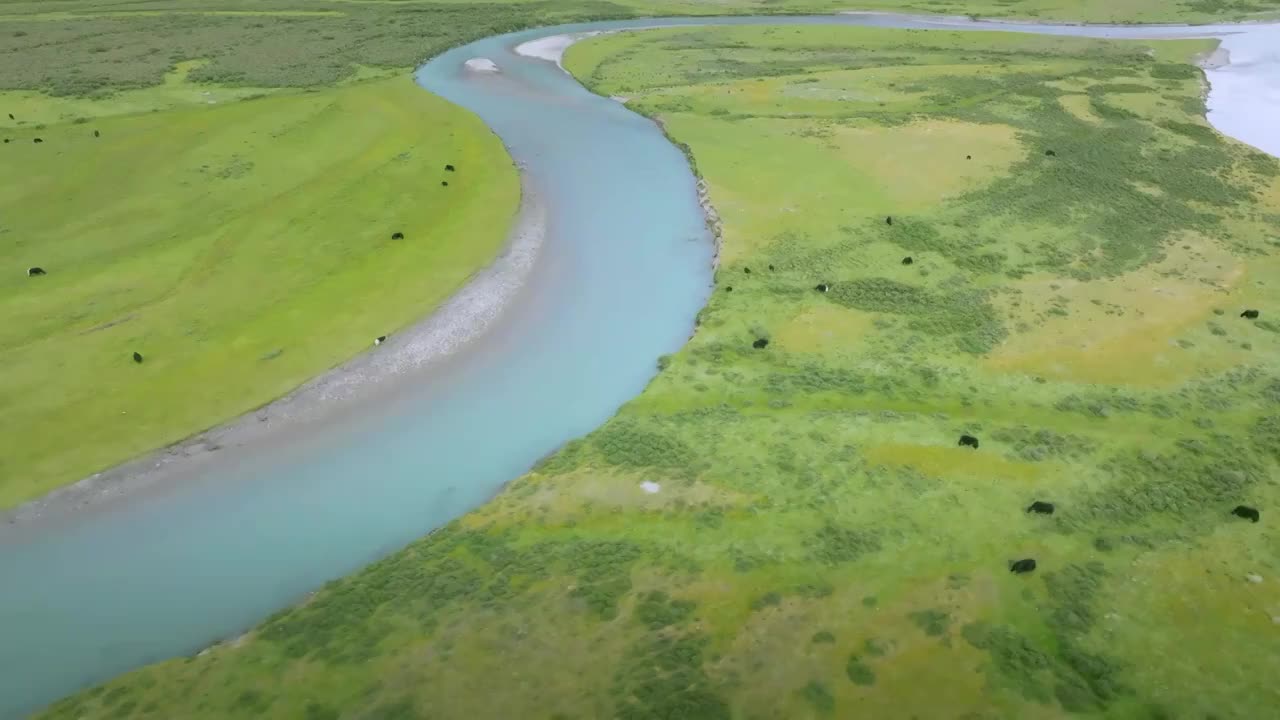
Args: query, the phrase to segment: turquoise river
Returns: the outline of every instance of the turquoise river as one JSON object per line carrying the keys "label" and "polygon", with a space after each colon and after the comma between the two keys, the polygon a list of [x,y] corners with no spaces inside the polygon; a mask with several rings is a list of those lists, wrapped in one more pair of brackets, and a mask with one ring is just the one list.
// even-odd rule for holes
{"label": "turquoise river", "polygon": [[[1207,27],[1047,27],[861,14],[826,17],[643,20],[545,28],[485,39],[434,57],[416,73],[420,86],[478,114],[502,140],[523,171],[524,187],[545,212],[545,239],[524,285],[484,334],[448,358],[398,380],[397,389],[284,439],[224,451],[189,477],[36,522],[15,522],[0,529],[0,718],[18,717],[64,695],[143,664],[191,652],[237,634],[331,579],[348,573],[474,508],[567,440],[589,432],[642,390],[656,372],[656,359],[684,344],[713,285],[713,248],[686,160],[655,125],[616,102],[590,94],[552,62],[518,55],[513,48],[532,39],[574,32],[681,24],[814,23],[977,29],[1116,37],[1222,36],[1234,63],[1211,73],[1210,120],[1223,131],[1272,153],[1279,152],[1273,119],[1280,116],[1280,37],[1275,26]],[[464,70],[465,61],[479,56],[496,62],[498,74]]]}

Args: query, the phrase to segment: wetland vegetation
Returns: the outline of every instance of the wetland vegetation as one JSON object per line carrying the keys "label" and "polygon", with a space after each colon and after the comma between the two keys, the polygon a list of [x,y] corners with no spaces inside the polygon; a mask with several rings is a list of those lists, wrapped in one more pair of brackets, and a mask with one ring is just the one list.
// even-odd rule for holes
{"label": "wetland vegetation", "polygon": [[[0,508],[12,506],[262,405],[370,346],[374,338],[413,322],[444,300],[501,248],[520,196],[516,173],[500,142],[479,119],[424,92],[407,77],[384,78],[308,93],[284,91],[242,103],[235,89],[200,89],[173,75],[159,88],[123,92],[107,101],[62,100],[34,94],[0,93],[0,103],[18,119],[0,127],[6,172],[0,180],[0,259],[7,271],[0,275],[0,408]],[[439,187],[446,161],[464,167],[463,180]],[[41,266],[48,275],[27,278],[28,266]],[[77,120],[61,117],[71,107]]]}
{"label": "wetland vegetation", "polygon": [[[417,236],[474,227],[478,241],[467,249],[433,250],[452,254],[420,297],[391,299],[371,289],[372,264],[348,262],[345,279],[327,289],[353,300],[369,295],[364,318],[345,317],[341,326],[322,303],[294,302],[288,322],[312,347],[287,349],[280,316],[244,334],[209,334],[239,308],[232,295],[282,314],[276,298],[327,275],[326,262],[346,252],[365,259],[381,229],[357,240],[339,223],[319,231],[344,247],[280,277],[259,278],[196,267],[229,254],[230,245],[186,225],[187,196],[207,189],[200,172],[211,174],[206,218],[247,218],[248,192],[288,193],[297,201],[307,172],[340,173],[325,157],[351,121],[356,135],[374,129],[371,120],[333,117],[356,102],[398,103],[409,89],[391,82],[322,97],[281,99],[232,110],[229,103],[271,95],[334,92],[341,86],[406,74],[415,64],[447,48],[491,34],[556,23],[656,15],[829,12],[847,7],[833,0],[707,4],[683,0],[575,0],[494,2],[231,0],[135,2],[1,0],[0,10],[0,133],[6,138],[0,259],[10,268],[0,289],[0,306],[13,326],[0,341],[0,359],[14,370],[0,384],[0,405],[10,408],[0,432],[0,508],[9,508],[94,472],[197,432],[264,403],[355,353],[368,340],[424,314],[491,256],[514,209],[513,172],[474,122],[447,143],[427,126],[462,127],[463,117],[444,104],[415,98],[412,111],[423,117],[417,158],[465,154],[477,176],[450,196],[481,192],[472,207],[506,207],[473,223],[459,215],[439,229],[414,228]],[[1068,3],[1028,0],[965,3],[940,0],[913,6],[896,0],[867,0],[862,8],[962,15],[1125,22],[1182,20],[1194,22],[1259,17],[1276,12],[1276,1]],[[314,243],[298,223],[275,222],[273,259],[295,259]],[[304,106],[322,113],[332,134],[272,143]],[[183,343],[147,352],[146,370],[107,367],[124,347],[180,335]],[[220,298],[194,319],[172,306],[195,295],[176,289],[184,272]],[[116,213],[107,224],[74,219],[101,216],[123,191],[160,208],[156,218]],[[413,198],[374,201],[368,193],[352,218],[395,218]],[[217,140],[181,136],[189,129],[234,118],[254,118],[243,130],[259,138],[236,136],[238,126],[220,130]],[[141,132],[165,134],[191,151],[178,154],[136,151]],[[30,266],[53,265],[36,298],[20,273]],[[149,403],[141,393],[162,364],[165,376],[151,389],[176,402]],[[105,118],[115,118],[99,142],[81,146],[91,122],[104,129]],[[235,358],[209,359],[209,347],[238,346]],[[980,315],[971,315],[970,342],[983,344]],[[116,151],[138,158],[141,166],[113,166]],[[233,290],[206,282],[214,274],[238,286]],[[138,313],[164,297],[169,310]],[[242,287],[272,287],[272,293],[242,293]],[[270,164],[282,169],[267,180],[259,177]],[[50,351],[74,361],[47,362]],[[277,163],[272,152],[288,153],[290,161]],[[115,388],[107,394],[93,391],[105,382]],[[398,143],[407,147],[417,141],[407,133]],[[62,178],[74,164],[78,179]]]}
{"label": "wetland vegetation", "polygon": [[[752,27],[659,30],[599,37],[572,47],[565,64],[596,93],[626,97],[688,151],[724,224],[717,287],[687,348],[663,359],[654,382],[601,429],[564,447],[481,509],[274,616],[243,639],[135,672],[52,705],[45,717],[323,718],[496,717],[960,717],[1256,718],[1275,708],[1280,557],[1266,513],[1280,501],[1280,336],[1268,316],[1279,304],[1280,162],[1218,135],[1204,123],[1203,77],[1191,63],[1211,42],[1113,42],[1032,36],[836,28]],[[1240,503],[1264,509],[1258,525],[1229,514]],[[1036,558],[1035,573],[1011,575],[1009,560]],[[1033,499],[1055,503],[1053,516],[1024,512]],[[981,439],[979,449],[956,445],[962,433]],[[1244,308],[1263,309],[1258,321],[1238,317]]]}

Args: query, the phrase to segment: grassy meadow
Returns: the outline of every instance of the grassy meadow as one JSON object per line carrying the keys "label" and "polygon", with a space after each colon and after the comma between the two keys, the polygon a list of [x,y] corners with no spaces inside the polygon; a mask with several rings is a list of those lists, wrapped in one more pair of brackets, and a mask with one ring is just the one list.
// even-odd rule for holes
{"label": "grassy meadow", "polygon": [[[566,65],[598,93],[623,96],[685,146],[724,222],[722,265],[696,335],[682,351],[661,360],[659,377],[605,426],[559,451],[484,507],[270,619],[239,641],[140,670],[51,706],[46,718],[826,718],[1261,718],[1280,703],[1280,548],[1274,522],[1280,454],[1280,286],[1280,163],[1218,135],[1204,123],[1203,78],[1189,60],[1212,46],[1203,42],[1124,43],[995,34],[759,27],[651,31],[594,38],[570,49]],[[1262,509],[1258,525],[1229,515],[1237,503]],[[1035,573],[1011,575],[1008,561],[1035,557]],[[1034,499],[1056,503],[1052,517],[1023,512]],[[979,450],[956,446],[961,433],[980,438]]]}
{"label": "grassy meadow", "polygon": [[[606,3],[444,4],[214,0],[210,2],[0,2],[0,141],[0,266],[0,318],[0,510],[10,507],[261,406],[368,347],[372,338],[422,318],[497,254],[518,205],[518,174],[500,143],[477,118],[415,87],[409,70],[431,55],[470,39],[536,25],[630,15]],[[446,162],[463,169],[445,189],[439,185]],[[30,266],[46,268],[46,277],[26,278]],[[136,350],[146,358],[137,368],[129,359]]]}
{"label": "grassy meadow", "polygon": [[[105,99],[51,98],[31,91],[0,92],[0,152],[6,171],[0,179],[0,264],[0,367],[0,508],[12,506],[133,456],[175,441],[263,404],[370,346],[372,339],[423,317],[498,253],[519,200],[518,177],[500,142],[477,118],[419,89],[408,76],[377,79],[316,91],[254,91],[191,84],[186,62],[155,88],[121,91]],[[442,188],[446,162],[460,167]],[[47,276],[27,278],[29,266],[43,267]],[[136,350],[146,358],[140,366],[130,359]]]}
{"label": "grassy meadow", "polygon": [[1280,0],[863,0],[853,4],[840,0],[557,0],[235,0],[62,0],[55,3],[27,0],[0,0],[0,89],[40,90],[57,96],[108,97],[121,89],[155,87],[177,62],[203,61],[191,74],[192,81],[244,87],[326,87],[370,68],[406,70],[449,47],[498,33],[565,22],[672,15],[777,14],[829,13],[854,9],[962,16],[1096,22],[1206,22],[1274,17],[1280,12]]}
{"label": "grassy meadow", "polygon": [[[0,255],[11,276],[0,285],[0,306],[11,320],[0,334],[0,408],[0,508],[12,506],[259,405],[356,352],[368,338],[420,316],[492,254],[514,202],[514,175],[495,141],[444,104],[419,97],[404,81],[363,84],[404,75],[422,60],[455,45],[492,34],[555,23],[659,15],[828,12],[849,7],[834,0],[739,0],[710,4],[688,0],[516,0],[507,2],[330,0],[121,0],[0,1],[0,134],[14,142],[3,147],[6,175],[0,182]],[[993,0],[986,2],[867,0],[861,8],[912,12],[1119,22],[1239,20],[1275,14],[1277,0],[1165,2],[1161,0]],[[365,258],[385,232],[371,221],[413,218],[415,234],[431,234],[431,273],[409,274],[403,262],[390,276]],[[408,182],[431,186],[436,155],[464,155],[474,172],[467,187],[452,190],[449,220],[439,223],[441,192],[428,189],[425,200],[398,192]],[[412,144],[417,150],[366,185],[339,175],[368,176],[381,156],[396,157]],[[145,370],[114,366],[123,347],[137,346],[150,359]],[[32,264],[56,266],[38,285],[20,276]],[[359,197],[343,212],[331,201],[348,186]],[[444,248],[436,240],[467,235],[467,247]],[[452,139],[429,129],[442,125],[458,129]],[[471,223],[486,206],[507,208]],[[89,144],[90,123],[104,135]],[[359,103],[369,103],[378,111],[365,117]],[[136,312],[163,301],[165,311]],[[241,317],[261,317],[251,329]]]}

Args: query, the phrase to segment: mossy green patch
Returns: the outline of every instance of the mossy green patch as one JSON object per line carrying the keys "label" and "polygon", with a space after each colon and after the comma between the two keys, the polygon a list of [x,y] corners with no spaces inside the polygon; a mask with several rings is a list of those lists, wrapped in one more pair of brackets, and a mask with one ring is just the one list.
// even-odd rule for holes
{"label": "mossy green patch", "polygon": [[697,718],[701,720],[726,720],[731,717],[728,704],[715,690],[702,668],[706,638],[695,636],[660,636],[635,649],[619,669],[612,691],[616,704],[616,716],[628,720],[664,717]]}
{"label": "mossy green patch", "polygon": [[832,714],[835,710],[835,698],[823,683],[816,681],[812,681],[798,692],[802,698],[812,706],[815,711],[822,714]]}
{"label": "mossy green patch", "polygon": [[825,631],[819,631],[812,636],[811,641],[816,644],[821,643],[835,643],[835,637],[831,632],[823,630]]}
{"label": "mossy green patch", "polygon": [[909,616],[913,623],[928,635],[934,637],[945,635],[952,622],[949,614],[935,609],[913,612]]}
{"label": "mossy green patch", "polygon": [[875,684],[876,680],[875,672],[857,655],[851,655],[846,664],[846,674],[849,680],[856,685],[865,686],[870,686]]}

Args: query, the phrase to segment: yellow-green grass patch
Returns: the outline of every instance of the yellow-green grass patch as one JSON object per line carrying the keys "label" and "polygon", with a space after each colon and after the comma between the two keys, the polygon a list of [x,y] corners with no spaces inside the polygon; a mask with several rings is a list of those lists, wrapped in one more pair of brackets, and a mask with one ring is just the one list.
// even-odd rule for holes
{"label": "yellow-green grass patch", "polygon": [[[989,356],[988,365],[998,370],[1022,372],[1071,381],[1163,386],[1185,381],[1204,372],[1217,372],[1250,360],[1248,352],[1229,340],[1227,329],[1239,330],[1238,310],[1228,317],[1223,309],[1241,306],[1240,294],[1234,292],[1243,281],[1245,262],[1205,238],[1193,234],[1174,240],[1162,261],[1113,279],[1084,282],[1052,276],[1033,276],[1014,283],[1017,301],[1018,309],[1009,308],[1010,324],[1027,323],[1035,328],[1015,335]],[[1221,332],[1222,341],[1183,348],[1177,342],[1208,323]]]}

